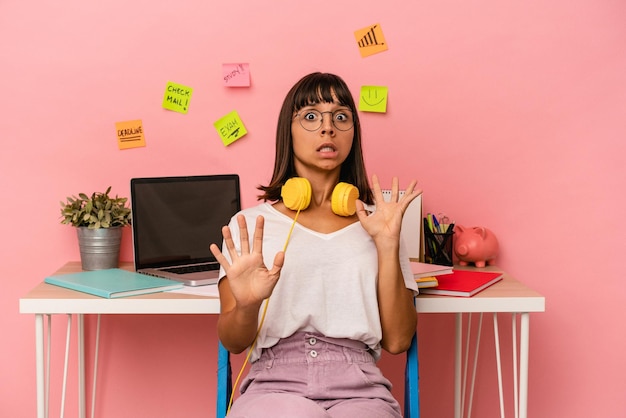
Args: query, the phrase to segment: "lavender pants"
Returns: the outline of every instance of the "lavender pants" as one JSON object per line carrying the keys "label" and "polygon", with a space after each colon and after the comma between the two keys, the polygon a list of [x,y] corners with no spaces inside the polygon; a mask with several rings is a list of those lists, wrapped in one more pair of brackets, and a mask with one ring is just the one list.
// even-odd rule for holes
{"label": "lavender pants", "polygon": [[370,418],[402,418],[400,407],[390,392],[391,384],[382,374],[369,350],[363,343],[352,340],[328,338],[317,334],[300,332],[288,338],[280,340],[275,346],[264,350],[259,360],[252,364],[250,372],[241,385],[241,395],[234,403],[228,417],[233,418]]}

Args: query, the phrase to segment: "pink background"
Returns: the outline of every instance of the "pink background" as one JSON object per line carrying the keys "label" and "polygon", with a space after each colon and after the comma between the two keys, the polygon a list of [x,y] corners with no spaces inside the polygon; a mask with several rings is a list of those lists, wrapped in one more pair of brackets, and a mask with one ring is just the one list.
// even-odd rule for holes
{"label": "pink background", "polygon": [[[342,74],[356,96],[364,84],[389,86],[387,114],[362,113],[366,158],[370,174],[377,173],[387,186],[396,174],[404,184],[416,177],[424,191],[424,211],[445,212],[459,224],[488,226],[498,236],[501,247],[498,265],[546,297],[546,313],[531,315],[529,411],[530,417],[626,417],[626,350],[624,322],[626,295],[621,259],[624,249],[626,102],[626,4],[621,0],[556,0],[552,1],[446,0],[431,2],[318,1],[226,2],[177,1],[37,2],[6,0],[0,4],[1,139],[0,226],[3,271],[0,298],[0,416],[31,417],[35,414],[34,318],[18,313],[18,299],[67,261],[79,259],[74,228],[59,224],[59,201],[74,193],[102,191],[111,184],[114,194],[129,195],[129,178],[144,176],[238,173],[242,180],[243,206],[255,205],[256,185],[270,180],[274,148],[274,130],[280,104],[288,88],[304,74],[319,70]],[[104,316],[96,416],[206,417],[214,414],[215,373],[215,317],[180,316]],[[453,315],[422,316],[419,321],[422,409],[424,417],[452,416]],[[495,417],[499,415],[492,328],[486,325],[472,416]],[[65,318],[54,318],[51,416],[58,415],[62,373]],[[352,32],[379,22],[390,48],[385,52],[361,59]],[[227,148],[222,145],[212,122],[236,109],[250,133]],[[118,151],[114,122],[142,119],[147,147]],[[163,110],[161,104],[167,80],[194,88],[188,115]],[[224,88],[222,63],[250,63],[251,88]],[[403,357],[384,356],[381,365],[396,385],[396,394],[401,398]],[[72,362],[66,413],[76,416],[75,366]],[[124,233],[123,259],[131,260],[129,229]],[[512,403],[511,384],[505,384],[508,411]],[[93,318],[88,318],[88,337],[93,337]]]}

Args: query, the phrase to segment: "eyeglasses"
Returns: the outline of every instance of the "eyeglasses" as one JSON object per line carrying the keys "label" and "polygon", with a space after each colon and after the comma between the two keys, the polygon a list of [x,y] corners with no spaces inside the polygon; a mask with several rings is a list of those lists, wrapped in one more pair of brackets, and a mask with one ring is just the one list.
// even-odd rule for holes
{"label": "eyeglasses", "polygon": [[352,112],[347,109],[339,109],[332,112],[328,111],[322,112],[312,109],[307,109],[296,114],[299,120],[300,125],[307,131],[316,131],[321,128],[323,121],[323,114],[331,114],[331,120],[334,127],[341,131],[348,131],[354,126],[354,120]]}

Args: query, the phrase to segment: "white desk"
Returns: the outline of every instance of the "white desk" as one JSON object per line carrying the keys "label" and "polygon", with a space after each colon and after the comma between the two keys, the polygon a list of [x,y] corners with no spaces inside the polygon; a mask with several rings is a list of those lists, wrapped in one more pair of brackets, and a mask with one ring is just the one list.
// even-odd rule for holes
{"label": "white desk", "polygon": [[[79,356],[78,361],[79,379],[79,413],[81,418],[85,418],[84,322],[83,314],[218,314],[220,307],[218,299],[214,298],[167,292],[117,299],[107,299],[78,292],[47,284],[42,282],[19,300],[20,314],[35,314],[37,391],[37,417],[42,418],[46,417],[48,385],[45,369],[44,316],[48,316],[48,324],[52,314],[68,314],[68,322],[74,313],[78,316],[78,332]],[[519,407],[519,418],[527,418],[529,317],[529,312],[543,312],[545,308],[545,298],[506,274],[503,280],[471,298],[462,298],[426,295],[420,295],[416,302],[416,308],[419,313],[456,313],[455,386],[455,418],[461,418],[461,375],[462,313],[481,312],[494,313],[494,321],[498,321],[495,313],[502,312],[520,314]],[[80,262],[69,262],[55,273],[60,274],[81,271]],[[131,263],[122,263],[122,268],[132,269]],[[487,270],[498,270],[491,267]]]}
{"label": "white desk", "polygon": [[[545,312],[545,297],[531,289],[509,275],[505,274],[504,279],[472,297],[451,297],[428,295],[419,295],[416,300],[416,306],[418,313],[456,313],[455,362],[455,379],[454,418],[462,417],[464,410],[462,403],[462,396],[465,392],[462,387],[461,370],[463,365],[462,348],[463,333],[462,331],[463,313],[493,313],[494,328],[496,343],[496,351],[498,363],[501,415],[504,416],[500,361],[497,313],[511,313],[520,316],[519,347],[519,370],[514,361],[514,393],[516,417],[527,418],[528,383],[529,331],[530,317],[529,312]],[[513,333],[513,354],[515,358],[518,347],[516,329]],[[487,267],[480,270],[491,271],[500,271],[495,267]],[[512,324],[516,324],[514,315]],[[455,270],[463,268],[455,266]],[[517,378],[519,372],[519,382]]]}
{"label": "white desk", "polygon": [[[219,299],[183,294],[167,292],[115,299],[108,299],[74,291],[42,282],[25,295],[19,302],[20,313],[29,314],[35,314],[37,395],[37,418],[47,418],[47,405],[48,383],[45,379],[50,375],[45,372],[44,316],[48,316],[48,324],[50,324],[50,315],[59,314],[76,314],[78,318],[78,356],[79,414],[80,418],[85,418],[85,376],[84,353],[84,324],[83,320],[85,314],[218,314],[220,310]],[[62,274],[82,271],[80,262],[69,262],[54,274]],[[132,263],[121,263],[121,268],[132,269]],[[68,321],[72,320],[69,315]]]}

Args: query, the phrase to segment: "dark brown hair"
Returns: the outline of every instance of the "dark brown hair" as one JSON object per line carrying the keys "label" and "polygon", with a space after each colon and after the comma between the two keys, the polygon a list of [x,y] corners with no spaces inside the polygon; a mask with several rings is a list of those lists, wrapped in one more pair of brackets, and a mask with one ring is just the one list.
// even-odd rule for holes
{"label": "dark brown hair", "polygon": [[373,195],[369,185],[363,157],[360,124],[356,107],[351,93],[345,82],[338,76],[333,74],[316,72],[308,75],[299,80],[286,95],[279,115],[276,136],[276,144],[275,163],[271,183],[266,186],[257,186],[264,193],[258,196],[258,200],[281,201],[281,187],[290,178],[297,176],[294,165],[293,142],[291,131],[292,121],[294,113],[306,106],[322,103],[332,103],[336,97],[340,105],[348,107],[354,115],[354,135],[351,151],[341,166],[340,181],[350,183],[359,189],[360,199],[367,204],[373,204]]}

